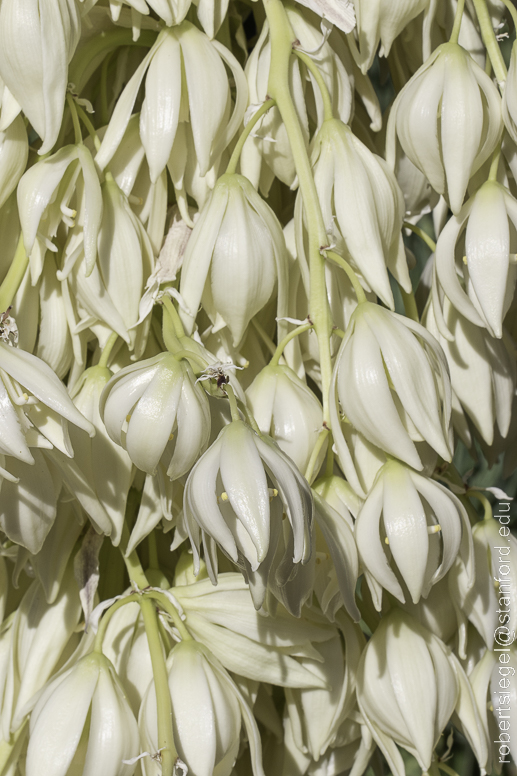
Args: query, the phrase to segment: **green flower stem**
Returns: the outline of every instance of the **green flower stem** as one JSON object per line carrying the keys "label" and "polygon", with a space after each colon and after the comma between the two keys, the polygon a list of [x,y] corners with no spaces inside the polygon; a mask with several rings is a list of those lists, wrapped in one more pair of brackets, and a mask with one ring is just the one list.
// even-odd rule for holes
{"label": "green flower stem", "polygon": [[78,117],[80,118],[87,130],[89,134],[92,138],[96,151],[100,150],[101,143],[97,134],[97,132],[93,124],[89,118],[87,114],[80,105],[76,104],[75,105]]}
{"label": "green flower stem", "polygon": [[6,311],[12,303],[26,273],[29,262],[29,258],[25,250],[22,232],[20,235],[13,260],[5,278],[0,286],[0,313]]}
{"label": "green flower stem", "polygon": [[505,83],[507,76],[507,70],[492,24],[489,12],[487,7],[486,0],[473,0],[474,5],[481,31],[483,42],[486,48],[497,80],[500,86]]}
{"label": "green flower stem", "polygon": [[501,142],[499,142],[493,154],[489,174],[488,180],[492,182],[496,182],[500,159],[501,153]]}
{"label": "green flower stem", "polygon": [[93,651],[102,654],[102,645],[109,622],[114,613],[124,605],[135,602],[139,602],[140,595],[136,592],[118,600],[104,613],[100,621],[94,644]]}
{"label": "green flower stem", "polygon": [[305,478],[311,485],[314,478],[316,465],[319,454],[330,432],[327,427],[323,427],[320,431],[313,449],[311,455],[305,474]]}
{"label": "green flower stem", "polygon": [[502,0],[502,1],[510,13],[514,24],[514,27],[517,31],[517,10],[511,0]]}
{"label": "green flower stem", "polygon": [[207,362],[201,357],[189,350],[181,349],[173,352],[174,356],[179,360],[181,359],[190,360],[197,364],[203,372],[209,366]]}
{"label": "green flower stem", "polygon": [[176,337],[180,338],[185,336],[185,332],[180,318],[175,308],[169,295],[165,293],[161,298],[162,303],[167,311],[171,319]]}
{"label": "green flower stem", "polygon": [[237,405],[240,410],[246,418],[249,424],[258,436],[262,436],[262,432],[257,423],[252,413],[246,405],[241,400],[237,399]]}
{"label": "green flower stem", "polygon": [[246,125],[238,140],[230,159],[225,174],[235,174],[237,166],[245,142],[256,125],[261,118],[276,104],[274,99],[267,99],[253,115]]}
{"label": "green flower stem", "polygon": [[77,111],[77,106],[73,98],[70,93],[66,93],[66,101],[69,108],[72,120],[74,131],[74,140],[77,145],[82,144],[83,141],[82,136],[79,119]]}
{"label": "green flower stem", "polygon": [[408,222],[404,221],[403,223],[403,227],[411,231],[422,239],[427,245],[433,253],[436,251],[436,244],[428,234],[421,228]]}
{"label": "green flower stem", "polygon": [[493,514],[492,507],[487,497],[483,494],[477,490],[469,489],[465,494],[467,497],[474,498],[481,502],[484,509],[484,521],[493,519]]}
{"label": "green flower stem", "polygon": [[325,253],[327,257],[345,271],[353,286],[359,304],[367,302],[366,295],[356,274],[348,262],[332,250],[326,250]]}
{"label": "green flower stem", "polygon": [[114,346],[118,338],[118,333],[112,332],[107,341],[101,353],[100,360],[99,358],[98,366],[102,367],[107,368],[109,359],[111,355]]}
{"label": "green flower stem", "polygon": [[290,25],[284,5],[280,0],[263,0],[265,10],[270,27],[271,57],[268,90],[268,94],[275,99],[286,129],[294,160],[304,207],[308,231],[309,253],[310,285],[309,312],[318,338],[322,388],[324,421],[330,426],[329,402],[329,391],[332,374],[330,343],[332,324],[327,295],[325,272],[325,260],[320,251],[328,242],[325,226],[304,137],[290,90],[289,78],[292,47],[295,37]]}
{"label": "green flower stem", "polygon": [[310,320],[308,322],[297,327],[283,338],[278,345],[270,362],[270,366],[277,366],[285,348],[290,341],[311,328],[315,325]]}
{"label": "green flower stem", "polygon": [[159,603],[161,609],[168,613],[173,621],[181,637],[182,641],[192,640],[192,636],[187,629],[178,611],[164,593],[160,593],[156,591],[150,591],[148,595]]}
{"label": "green flower stem", "polygon": [[[174,742],[172,723],[172,705],[168,682],[168,678],[164,648],[160,637],[159,622],[155,606],[148,596],[137,595],[138,601],[140,605],[150,653],[157,701],[158,737],[158,747],[161,751],[162,776],[173,776],[175,762],[177,757],[177,753]],[[123,556],[130,579],[141,591],[150,585],[142,568],[136,550],[127,557]],[[126,524],[123,525],[121,546],[127,546],[129,538],[129,530]]]}
{"label": "green flower stem", "polygon": [[276,346],[272,339],[268,336],[266,332],[260,323],[254,318],[250,321],[257,332],[259,336],[266,346],[272,356],[276,351]]}
{"label": "green flower stem", "polygon": [[465,0],[459,0],[456,11],[452,30],[449,42],[454,43],[458,43],[459,34],[465,5]]}
{"label": "green flower stem", "polygon": [[400,286],[399,286],[404,305],[405,312],[407,317],[413,320],[418,323],[420,319],[416,302],[413,292],[408,293]]}
{"label": "green flower stem", "polygon": [[80,94],[82,90],[91,76],[104,59],[107,54],[122,46],[134,46],[148,48],[152,47],[157,37],[157,33],[143,29],[138,40],[134,42],[131,29],[119,29],[108,32],[104,31],[94,36],[81,48],[72,61],[69,71],[69,80],[74,86],[75,93]]}
{"label": "green flower stem", "polygon": [[237,401],[235,394],[232,387],[227,383],[222,387],[227,396],[229,401],[232,421],[240,421],[241,417],[239,413]]}
{"label": "green flower stem", "polygon": [[324,120],[326,121],[334,119],[332,101],[327,86],[320,70],[316,64],[309,55],[301,51],[294,45],[293,50],[295,55],[302,61],[313,76],[318,86],[322,97],[324,109]]}

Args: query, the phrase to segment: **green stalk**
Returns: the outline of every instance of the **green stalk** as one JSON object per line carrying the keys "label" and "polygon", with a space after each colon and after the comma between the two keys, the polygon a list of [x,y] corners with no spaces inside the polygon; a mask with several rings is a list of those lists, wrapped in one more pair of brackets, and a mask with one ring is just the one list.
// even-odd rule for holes
{"label": "green stalk", "polygon": [[[177,757],[177,753],[174,742],[172,722],[172,704],[169,689],[165,654],[160,635],[158,617],[155,606],[148,596],[137,596],[141,609],[150,652],[157,704],[158,736],[158,747],[161,751],[162,776],[173,776],[175,762]],[[130,579],[141,589],[147,588],[149,583],[140,563],[136,550],[127,557],[123,556]],[[129,539],[129,528],[124,524],[122,535],[122,545],[126,547]]]}
{"label": "green stalk", "polygon": [[308,322],[297,327],[283,338],[278,345],[271,359],[270,364],[272,366],[277,366],[285,348],[290,341],[303,333],[313,327],[313,323],[309,321]]}
{"label": "green stalk", "polygon": [[258,122],[275,104],[275,99],[269,99],[262,104],[262,105],[253,115],[245,127],[239,138],[229,161],[225,174],[234,174],[245,142]]}
{"label": "green stalk", "polygon": [[436,252],[436,243],[432,239],[423,229],[408,222],[404,221],[402,226],[407,229],[408,229],[418,236],[425,242],[432,252]]}
{"label": "green stalk", "polygon": [[317,460],[320,452],[329,434],[329,429],[325,427],[320,430],[320,431],[313,449],[311,455],[305,474],[305,478],[311,485],[314,477]]}
{"label": "green stalk", "polygon": [[449,41],[449,42],[454,43],[458,43],[458,41],[463,13],[464,12],[465,0],[459,0],[458,3],[454,20],[453,27]]}
{"label": "green stalk", "polygon": [[114,346],[118,338],[118,333],[112,332],[107,341],[105,346],[102,351],[98,364],[98,366],[102,367],[107,368],[109,359],[111,355]]}
{"label": "green stalk", "polygon": [[93,651],[102,654],[102,645],[107,628],[113,614],[124,605],[135,602],[139,602],[139,594],[134,593],[116,601],[105,613],[101,618],[95,640]]}
{"label": "green stalk", "polygon": [[233,389],[230,384],[226,384],[222,387],[227,396],[229,401],[232,421],[240,421],[241,417],[238,409],[237,400],[234,393]]}
{"label": "green stalk", "polygon": [[322,97],[324,108],[324,120],[326,121],[334,119],[332,101],[328,89],[321,72],[310,56],[295,47],[293,50],[295,55],[302,61],[313,76],[318,86]]}
{"label": "green stalk", "polygon": [[325,275],[325,260],[320,251],[329,243],[304,137],[290,90],[289,82],[290,60],[295,36],[291,28],[285,8],[281,0],[263,0],[270,29],[271,60],[268,89],[268,93],[276,102],[286,129],[294,160],[304,207],[308,231],[310,284],[309,312],[317,335],[320,359],[324,420],[330,428],[329,391],[332,374],[330,343],[332,324],[328,302]]}
{"label": "green stalk", "polygon": [[474,7],[477,15],[483,41],[489,55],[497,81],[501,85],[505,83],[507,76],[507,70],[492,24],[489,12],[487,7],[486,0],[473,0]]}
{"label": "green stalk", "polygon": [[70,93],[66,93],[66,101],[69,108],[72,120],[74,132],[74,138],[75,144],[79,145],[83,142],[79,119],[77,111],[77,106],[73,98]]}
{"label": "green stalk", "polygon": [[0,312],[5,312],[12,303],[15,296],[24,278],[29,262],[29,258],[25,250],[23,238],[23,234],[21,232],[13,260],[5,278],[0,286]]}
{"label": "green stalk", "polygon": [[363,288],[356,274],[348,262],[332,250],[325,251],[328,258],[331,260],[344,270],[351,282],[359,304],[367,302],[367,299]]}

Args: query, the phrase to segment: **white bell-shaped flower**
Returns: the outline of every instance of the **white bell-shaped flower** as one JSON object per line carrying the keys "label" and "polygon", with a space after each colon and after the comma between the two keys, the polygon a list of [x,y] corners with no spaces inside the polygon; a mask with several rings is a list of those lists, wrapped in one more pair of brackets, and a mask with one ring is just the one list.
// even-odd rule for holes
{"label": "white bell-shaped flower", "polygon": [[517,201],[505,187],[495,181],[489,180],[481,186],[473,197],[467,201],[458,213],[449,220],[440,234],[436,250],[436,274],[443,291],[457,310],[475,325],[487,328],[491,335],[501,339],[503,320],[512,302],[517,279],[517,264],[515,256],[517,249]]}
{"label": "white bell-shaped flower", "polygon": [[381,609],[383,587],[403,603],[406,596],[395,571],[406,585],[413,603],[417,603],[421,596],[426,597],[433,585],[445,576],[456,559],[464,536],[463,550],[466,562],[471,564],[472,546],[468,516],[459,499],[439,483],[425,477],[401,463],[391,460],[383,466],[357,517],[355,525],[355,537],[361,560],[376,608]]}
{"label": "white bell-shaped flower", "polygon": [[286,556],[295,564],[308,562],[311,555],[311,533],[313,506],[311,491],[294,464],[269,437],[261,437],[240,419],[224,427],[214,443],[193,468],[185,487],[184,506],[191,543],[198,565],[201,539],[205,547],[205,556],[214,585],[217,578],[217,564],[216,543],[234,563],[255,572],[265,560],[268,566],[272,563],[280,528],[284,508],[291,528],[293,546],[286,548]]}
{"label": "white bell-shaped flower", "polygon": [[[228,49],[217,41],[213,41],[189,22],[183,21],[181,25],[163,30],[120,96],[95,160],[102,170],[106,167],[120,144],[131,116],[138,93],[145,77],[145,95],[140,114],[140,134],[149,165],[151,180],[156,181],[168,162],[179,125],[184,122],[190,122],[201,175],[205,175],[234,136],[242,121],[247,101],[247,88],[244,74],[238,62]],[[237,85],[236,102],[232,113],[230,87],[224,64],[230,68]]]}
{"label": "white bell-shaped flower", "polygon": [[438,46],[429,58],[402,89],[391,110],[387,129],[387,161],[394,168],[397,136],[406,155],[426,176],[434,189],[447,198],[453,213],[460,211],[470,178],[492,154],[499,139],[502,125],[501,99],[492,80],[474,60],[466,50],[456,43],[449,42]]}
{"label": "white bell-shaped flower", "polygon": [[[321,404],[306,384],[288,366],[278,365],[269,365],[260,372],[246,392],[248,401],[258,426],[263,433],[271,435],[281,448],[296,464],[301,472],[305,472],[323,422],[323,414]],[[319,461],[320,466],[325,452],[323,447]]]}
{"label": "white bell-shaped flower", "polygon": [[[258,727],[250,707],[235,683],[206,647],[190,639],[179,643],[172,651],[167,661],[169,690],[171,695],[174,743],[180,758],[192,776],[230,776],[239,751],[241,726],[244,724],[249,741],[253,776],[263,776],[261,744]],[[140,708],[139,723],[143,746],[154,753],[158,750],[156,690],[152,682]],[[142,761],[143,776],[160,776],[161,768],[157,762],[146,756]]]}
{"label": "white bell-shaped flower", "polygon": [[179,312],[188,334],[193,331],[200,302],[217,330],[228,325],[235,347],[241,342],[251,318],[262,309],[272,296],[276,288],[278,297],[277,310],[278,317],[286,316],[287,278],[287,259],[285,242],[281,227],[276,216],[245,177],[233,173],[221,177],[194,227],[188,243],[183,262],[180,290],[184,303]]}
{"label": "white bell-shaped flower", "polygon": [[14,0],[4,0],[0,7],[0,75],[43,142],[39,153],[44,154],[51,150],[57,139],[62,120],[68,79],[68,65],[73,55],[81,34],[80,5],[74,0],[28,0],[22,4]]}
{"label": "white bell-shaped flower", "polygon": [[136,466],[149,474],[155,474],[163,455],[168,476],[174,480],[188,472],[208,443],[210,432],[210,419],[208,399],[204,390],[196,380],[188,361],[178,360],[170,353],[166,352],[124,368],[114,375],[105,387],[100,399],[100,415],[112,440],[125,449]]}
{"label": "white bell-shaped flower", "polygon": [[468,416],[487,445],[493,445],[496,426],[503,438],[507,437],[510,426],[517,377],[514,359],[504,339],[498,340],[491,336],[485,328],[478,327],[460,314],[445,297],[443,304],[443,321],[452,338],[443,336],[436,322],[435,307],[432,302],[428,305],[423,321],[430,332],[439,342],[444,351],[449,367],[453,394],[452,405],[452,424],[468,447],[471,443],[471,435],[464,413]]}
{"label": "white bell-shaped flower", "polygon": [[137,724],[120,683],[111,663],[101,653],[93,652],[56,677],[43,691],[31,715],[26,767],[27,776],[64,776],[75,771],[86,776],[94,776],[101,773],[105,776],[131,776],[136,766],[123,763],[139,754],[139,738]]}
{"label": "white bell-shaped flower", "polygon": [[414,443],[424,440],[446,460],[451,460],[449,429],[451,409],[451,388],[445,357],[437,341],[418,323],[369,302],[359,304],[353,314],[336,360],[331,391],[331,413],[333,426],[338,426],[337,398],[347,419],[371,442],[382,450],[404,461],[415,469],[422,469],[423,465]]}
{"label": "white bell-shaped flower", "polygon": [[425,773],[432,763],[433,751],[456,705],[459,688],[449,649],[444,643],[402,610],[395,609],[382,619],[362,655],[357,676],[357,694],[360,709],[375,740],[385,757],[394,776],[405,776],[405,766],[397,744],[412,754]]}
{"label": "white bell-shaped flower", "polygon": [[372,64],[380,42],[379,56],[388,57],[393,42],[412,19],[419,15],[428,5],[428,0],[396,0],[388,5],[380,0],[354,0],[357,24],[356,23],[357,44],[354,37],[350,36],[350,46],[355,59],[365,74]]}
{"label": "white bell-shaped flower", "polygon": [[394,302],[387,272],[388,268],[408,293],[411,288],[401,231],[405,207],[402,193],[391,171],[380,157],[373,154],[352,132],[348,126],[337,120],[331,120],[324,123],[312,145],[312,161],[315,179],[325,223],[332,239],[336,239],[338,253],[342,248],[345,256],[359,272],[366,282],[367,290],[373,290],[389,308],[394,309]]}

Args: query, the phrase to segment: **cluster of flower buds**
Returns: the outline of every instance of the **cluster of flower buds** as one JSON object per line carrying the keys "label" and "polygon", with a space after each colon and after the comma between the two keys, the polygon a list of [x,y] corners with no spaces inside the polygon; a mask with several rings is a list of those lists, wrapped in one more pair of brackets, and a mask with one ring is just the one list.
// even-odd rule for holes
{"label": "cluster of flower buds", "polygon": [[0,0],[0,751],[0,776],[360,776],[375,773],[469,776],[460,764],[476,761],[482,776],[509,773],[517,760],[517,543],[513,502],[517,489],[517,10],[509,0],[26,0]]}

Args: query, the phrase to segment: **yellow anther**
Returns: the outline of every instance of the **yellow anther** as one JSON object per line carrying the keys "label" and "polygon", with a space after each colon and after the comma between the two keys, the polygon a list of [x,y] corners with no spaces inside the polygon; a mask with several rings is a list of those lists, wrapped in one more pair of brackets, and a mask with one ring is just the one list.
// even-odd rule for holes
{"label": "yellow anther", "polygon": [[228,495],[227,493],[223,491],[221,494],[221,500],[224,501],[228,501]]}
{"label": "yellow anther", "polygon": [[428,534],[435,534],[440,532],[442,527],[438,524],[432,526],[428,526],[427,529]]}
{"label": "yellow anther", "polygon": [[172,431],[171,434],[169,436],[169,441],[172,441],[174,437],[174,433]]}
{"label": "yellow anther", "polygon": [[131,418],[131,413],[129,413],[126,417],[126,422],[129,423]]}
{"label": "yellow anther", "polygon": [[387,538],[386,536],[384,541],[386,545],[389,545],[389,541],[388,536]]}
{"label": "yellow anther", "polygon": [[463,256],[463,258],[462,259],[464,264],[467,265],[468,262],[467,257],[468,256]]}

